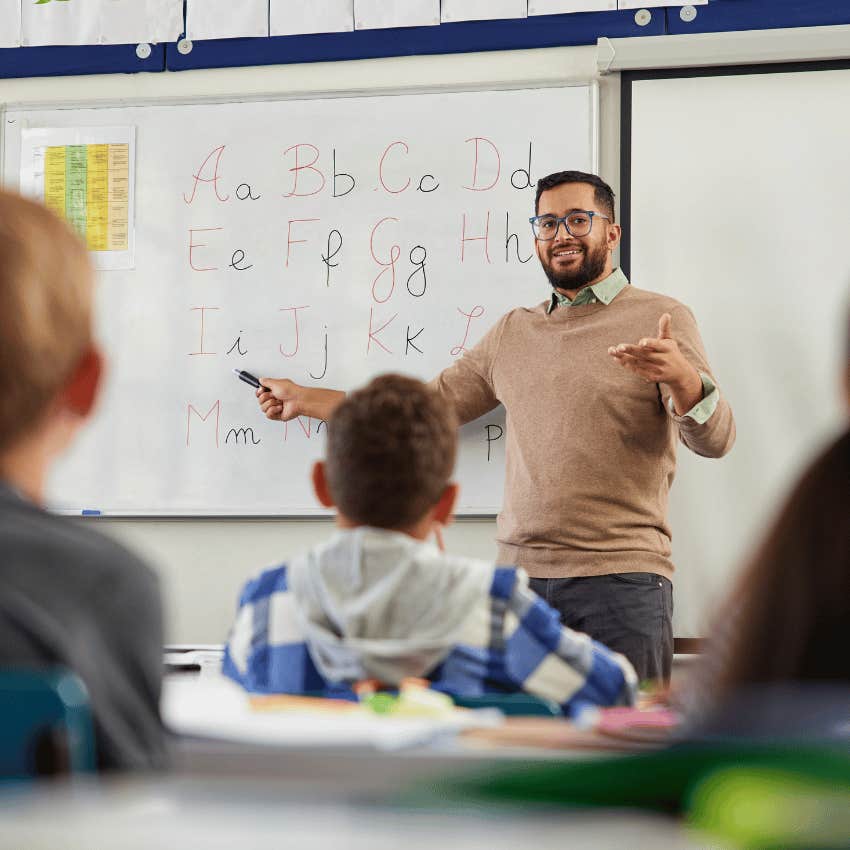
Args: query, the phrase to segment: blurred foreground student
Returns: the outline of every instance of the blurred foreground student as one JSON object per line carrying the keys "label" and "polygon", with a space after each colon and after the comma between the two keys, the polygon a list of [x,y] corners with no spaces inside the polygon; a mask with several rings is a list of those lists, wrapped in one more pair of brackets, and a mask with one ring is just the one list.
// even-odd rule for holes
{"label": "blurred foreground student", "polygon": [[60,664],[79,674],[88,689],[94,716],[98,762],[101,768],[150,768],[163,763],[164,737],[158,713],[162,662],[162,622],[157,579],[149,569],[118,544],[74,522],[44,512],[45,482],[50,468],[91,412],[99,389],[102,361],[92,341],[92,272],[85,247],[65,224],[41,206],[0,190],[0,667],[42,668]]}
{"label": "blurred foreground student", "polygon": [[450,519],[458,488],[449,481],[454,465],[457,437],[453,414],[434,392],[415,379],[386,374],[344,399],[328,424],[327,461],[314,465],[313,484],[320,503],[337,509],[338,531],[329,541],[284,565],[268,570],[245,586],[225,656],[224,672],[251,691],[292,693],[343,690],[362,679],[374,679],[393,687],[406,677],[426,677],[440,690],[460,695],[525,691],[557,702],[567,715],[587,704],[610,705],[633,703],[637,677],[628,661],[585,636],[560,626],[558,614],[530,590],[523,570],[445,554],[426,539]]}
{"label": "blurred foreground student", "polygon": [[[730,596],[721,607],[712,642],[690,688],[686,688],[680,698],[697,729],[743,735],[829,735],[840,728],[850,737],[850,504],[850,430],[845,430],[806,469],[787,499]],[[850,331],[844,378],[847,405],[850,412]]]}

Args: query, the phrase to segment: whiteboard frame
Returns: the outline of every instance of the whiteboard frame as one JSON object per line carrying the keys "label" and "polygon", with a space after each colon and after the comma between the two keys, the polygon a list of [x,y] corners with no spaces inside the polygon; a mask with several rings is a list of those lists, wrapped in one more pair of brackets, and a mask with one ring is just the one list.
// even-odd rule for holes
{"label": "whiteboard frame", "polygon": [[763,74],[775,74],[838,70],[850,70],[850,59],[794,62],[758,63],[750,64],[683,68],[679,67],[648,70],[624,71],[621,76],[620,121],[620,219],[623,230],[623,235],[620,246],[620,265],[626,275],[630,276],[631,252],[632,148],[632,131],[633,83],[648,80],[659,80]]}
{"label": "whiteboard frame", "polygon": [[[385,88],[325,89],[312,92],[283,93],[279,92],[255,93],[244,96],[193,96],[121,98],[27,101],[0,103],[0,186],[11,186],[5,170],[7,146],[7,115],[11,113],[94,109],[164,107],[272,102],[306,101],[344,98],[409,96],[414,95],[514,91],[526,89],[567,88],[587,88],[590,98],[590,144],[592,171],[598,173],[600,158],[600,85],[597,79],[567,79],[552,77],[541,79],[528,79],[496,84],[413,86]],[[272,514],[246,514],[197,511],[193,513],[137,511],[52,510],[57,515],[80,517],[93,520],[123,519],[168,521],[173,520],[222,520],[263,521],[289,519],[327,521],[336,512],[318,506],[302,511],[293,510]],[[454,521],[494,519],[502,508],[494,506],[492,510],[463,513],[455,516]],[[14,173],[18,173],[20,162],[8,164]]]}

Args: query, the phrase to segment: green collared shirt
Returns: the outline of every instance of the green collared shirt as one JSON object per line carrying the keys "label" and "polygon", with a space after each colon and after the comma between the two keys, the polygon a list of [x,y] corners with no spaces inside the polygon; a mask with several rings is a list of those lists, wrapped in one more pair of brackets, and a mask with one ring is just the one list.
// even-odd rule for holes
{"label": "green collared shirt", "polygon": [[623,272],[618,267],[609,276],[593,285],[581,289],[573,300],[553,289],[552,299],[547,312],[550,313],[559,306],[567,307],[598,303],[607,305],[630,283]]}
{"label": "green collared shirt", "polygon": [[[630,282],[622,271],[618,267],[607,277],[591,286],[583,287],[573,300],[554,290],[546,313],[550,314],[557,308],[578,306],[599,303],[608,306]],[[708,375],[699,372],[703,388],[703,397],[697,404],[684,414],[700,424],[706,423],[716,409],[719,401],[719,391]],[[674,414],[672,399],[670,403],[670,412]]]}

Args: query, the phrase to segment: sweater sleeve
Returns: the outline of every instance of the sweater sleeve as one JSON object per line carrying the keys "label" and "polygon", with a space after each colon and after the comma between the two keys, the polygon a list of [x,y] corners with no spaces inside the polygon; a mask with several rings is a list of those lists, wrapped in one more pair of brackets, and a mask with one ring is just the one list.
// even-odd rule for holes
{"label": "sweater sleeve", "polygon": [[461,425],[468,423],[492,410],[499,404],[492,378],[493,365],[497,354],[501,338],[508,316],[506,315],[499,320],[472,349],[465,352],[461,358],[441,372],[430,384],[452,407]]}
{"label": "sweater sleeve", "polygon": [[714,458],[724,456],[732,447],[735,440],[735,423],[730,405],[718,388],[717,382],[709,366],[699,331],[693,313],[682,304],[671,311],[672,332],[681,352],[700,374],[705,388],[707,379],[717,396],[715,405],[712,399],[713,409],[708,417],[692,415],[692,410],[679,417],[673,410],[670,389],[665,383],[660,385],[663,403],[678,429],[680,439],[690,450],[699,455]]}

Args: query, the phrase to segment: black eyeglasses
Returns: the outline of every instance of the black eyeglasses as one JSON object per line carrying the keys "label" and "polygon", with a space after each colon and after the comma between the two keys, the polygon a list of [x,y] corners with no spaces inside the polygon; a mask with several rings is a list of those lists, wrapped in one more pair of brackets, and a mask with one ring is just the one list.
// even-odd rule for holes
{"label": "black eyeglasses", "polygon": [[548,241],[555,238],[562,222],[567,233],[577,238],[587,236],[592,230],[594,217],[598,217],[610,221],[609,217],[595,211],[581,210],[576,210],[563,217],[559,217],[549,214],[534,216],[529,219],[535,238],[540,241]]}

